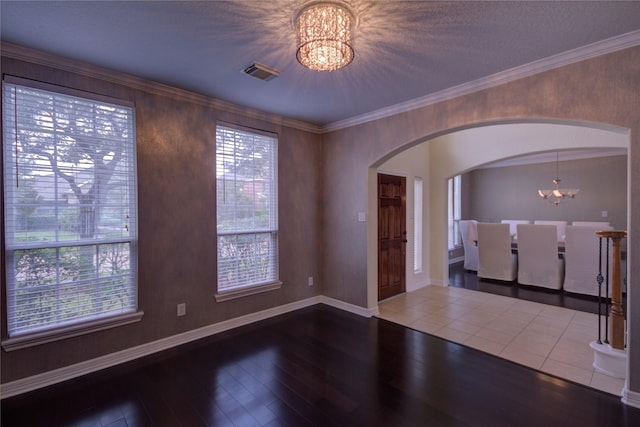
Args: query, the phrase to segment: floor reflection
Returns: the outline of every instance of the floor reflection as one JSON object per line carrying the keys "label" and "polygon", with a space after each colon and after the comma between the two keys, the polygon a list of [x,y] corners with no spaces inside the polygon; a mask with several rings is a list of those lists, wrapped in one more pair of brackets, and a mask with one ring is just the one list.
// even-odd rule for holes
{"label": "floor reflection", "polygon": [[553,290],[520,285],[516,282],[505,282],[482,279],[477,276],[477,273],[465,270],[462,262],[449,265],[449,282],[450,286],[480,291],[503,296],[531,301],[597,314],[598,312],[598,303],[596,297],[569,294],[562,291]]}

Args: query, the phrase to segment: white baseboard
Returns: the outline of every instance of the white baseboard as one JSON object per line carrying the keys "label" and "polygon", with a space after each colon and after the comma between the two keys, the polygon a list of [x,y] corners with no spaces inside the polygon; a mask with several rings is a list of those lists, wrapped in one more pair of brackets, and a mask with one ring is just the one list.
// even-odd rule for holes
{"label": "white baseboard", "polygon": [[625,385],[622,391],[622,402],[630,406],[640,409],[640,392],[630,391],[628,388],[628,383],[625,381]]}
{"label": "white baseboard", "polygon": [[413,286],[407,285],[406,292],[410,293],[424,288],[430,285],[431,284],[427,282],[427,283],[414,284]]}
{"label": "white baseboard", "polygon": [[601,373],[610,377],[624,379],[626,375],[627,355],[626,350],[618,350],[613,348],[608,344],[598,343],[597,341],[593,341],[589,344],[594,353],[594,359],[593,366],[597,372]]}
{"label": "white baseboard", "polygon": [[317,296],[235,318],[134,347],[75,364],[0,385],[0,398],[5,398],[21,394],[124,363],[164,350],[242,326],[321,303],[365,317],[370,317],[378,314],[378,307],[368,309],[324,296]]}
{"label": "white baseboard", "polygon": [[343,301],[324,296],[319,297],[321,303],[346,311],[365,317],[370,317],[378,315],[379,311],[378,306],[371,308],[366,308],[352,304],[344,302]]}

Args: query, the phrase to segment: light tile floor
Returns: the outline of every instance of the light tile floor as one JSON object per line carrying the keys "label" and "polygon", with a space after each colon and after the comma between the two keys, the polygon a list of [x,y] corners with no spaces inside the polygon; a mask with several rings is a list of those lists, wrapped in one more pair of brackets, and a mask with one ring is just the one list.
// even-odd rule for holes
{"label": "light tile floor", "polygon": [[379,304],[379,317],[430,334],[566,379],[620,396],[625,380],[610,377],[597,372],[593,368],[593,353],[588,343],[597,339],[598,316],[594,314],[456,287],[428,286],[384,301]]}

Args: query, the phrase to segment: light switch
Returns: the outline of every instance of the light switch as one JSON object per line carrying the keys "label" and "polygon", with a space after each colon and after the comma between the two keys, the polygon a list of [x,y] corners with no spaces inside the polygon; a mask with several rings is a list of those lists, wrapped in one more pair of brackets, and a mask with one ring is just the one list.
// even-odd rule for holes
{"label": "light switch", "polygon": [[366,212],[358,212],[358,221],[361,222],[365,222],[366,220]]}
{"label": "light switch", "polygon": [[604,210],[601,213],[602,217],[604,218],[608,217],[608,211]]}

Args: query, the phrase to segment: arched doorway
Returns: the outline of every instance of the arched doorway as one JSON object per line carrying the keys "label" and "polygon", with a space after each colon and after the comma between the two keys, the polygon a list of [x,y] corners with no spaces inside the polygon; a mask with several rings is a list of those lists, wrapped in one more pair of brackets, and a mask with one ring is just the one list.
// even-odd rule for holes
{"label": "arched doorway", "polygon": [[[367,226],[367,283],[368,307],[377,306],[377,261],[376,257],[377,217],[375,206],[375,182],[378,171],[401,173],[409,177],[420,176],[423,180],[425,188],[423,207],[425,223],[423,230],[423,271],[417,273],[407,268],[407,291],[427,284],[448,285],[447,222],[446,199],[446,182],[448,178],[494,161],[540,152],[580,148],[629,147],[629,133],[627,129],[594,123],[526,120],[519,122],[474,124],[474,126],[455,129],[439,135],[430,135],[408,144],[378,160],[369,168],[368,183],[368,215],[370,219]],[[407,209],[409,213],[413,208],[413,199],[409,197]],[[408,236],[412,233],[411,215],[408,217]],[[411,244],[406,253],[414,253]]]}

